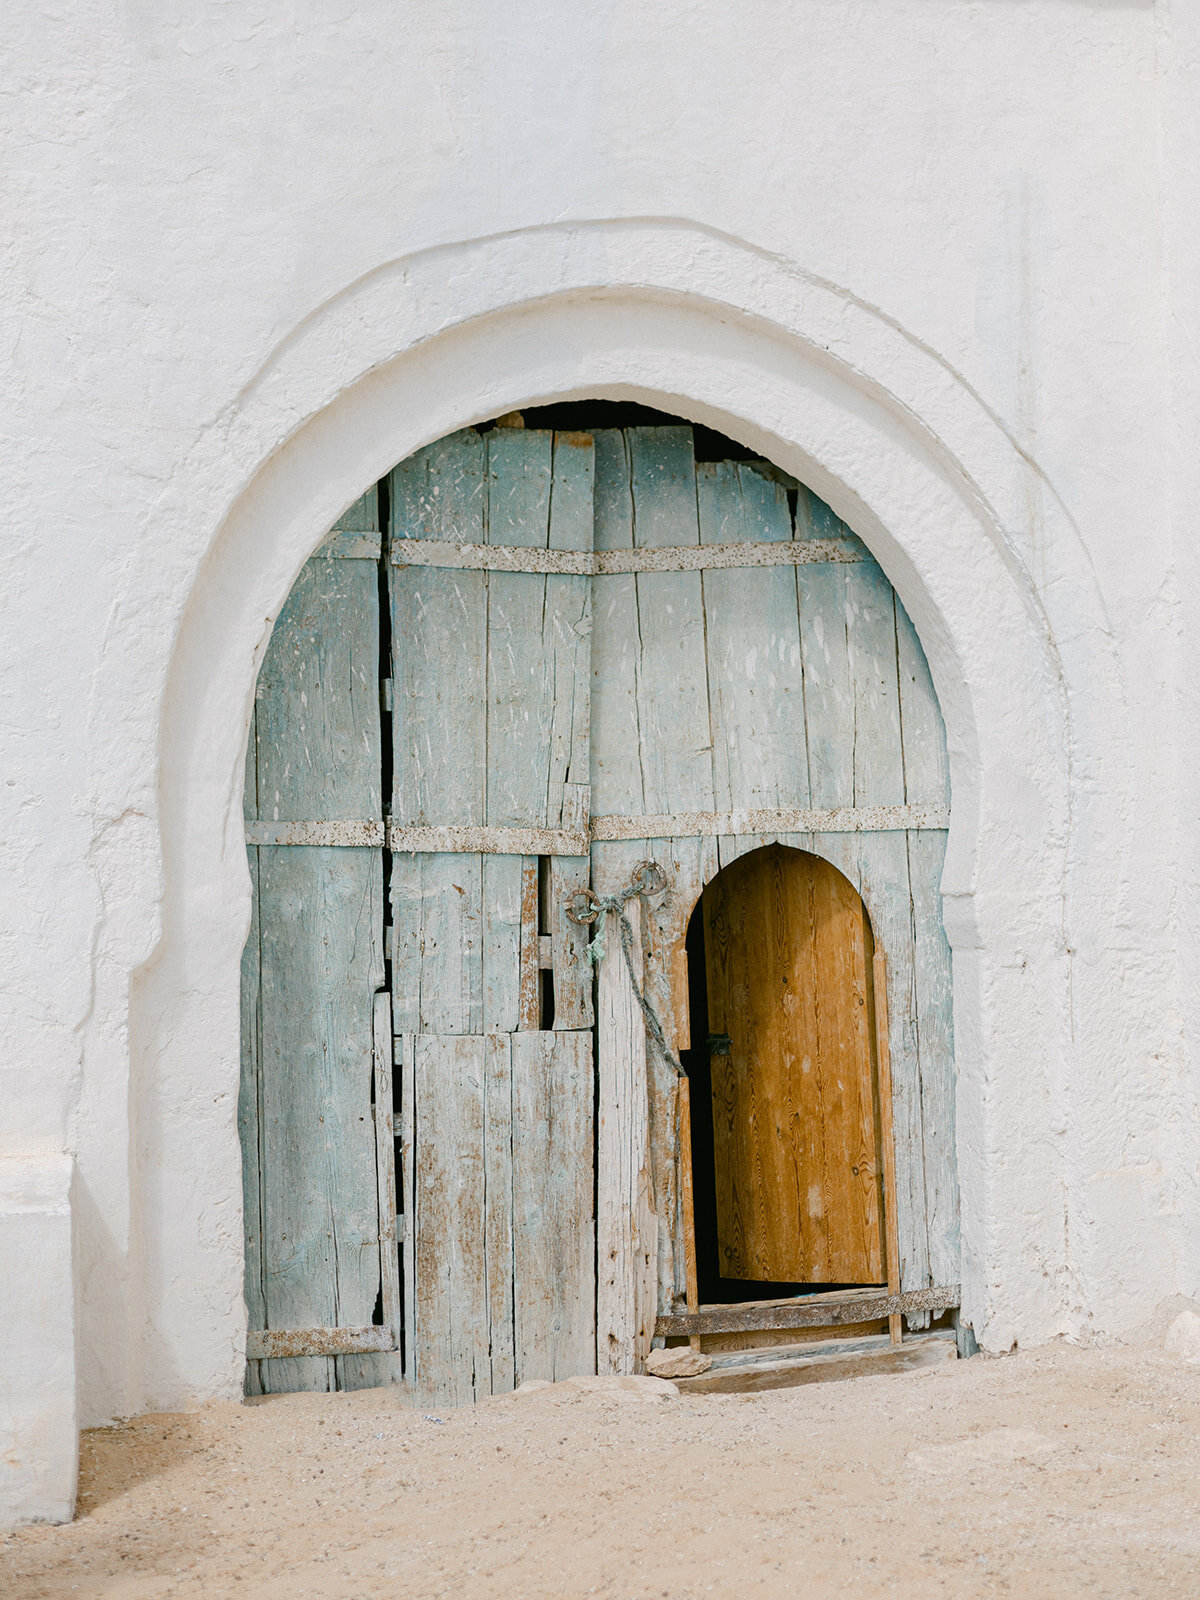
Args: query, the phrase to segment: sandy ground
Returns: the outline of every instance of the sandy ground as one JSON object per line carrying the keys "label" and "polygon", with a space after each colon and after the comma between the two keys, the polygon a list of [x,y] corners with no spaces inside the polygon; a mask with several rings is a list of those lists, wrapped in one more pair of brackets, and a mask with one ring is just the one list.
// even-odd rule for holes
{"label": "sandy ground", "polygon": [[806,1597],[1085,1597],[1200,1596],[1200,1368],[1157,1354],[1054,1349],[744,1397],[663,1396],[562,1385],[490,1402],[472,1411],[421,1414],[387,1391],[208,1406],[190,1414],[153,1416],[85,1436],[79,1517],[69,1528],[31,1527],[0,1541],[0,1595],[9,1600],[48,1596],[161,1597],[513,1597]]}

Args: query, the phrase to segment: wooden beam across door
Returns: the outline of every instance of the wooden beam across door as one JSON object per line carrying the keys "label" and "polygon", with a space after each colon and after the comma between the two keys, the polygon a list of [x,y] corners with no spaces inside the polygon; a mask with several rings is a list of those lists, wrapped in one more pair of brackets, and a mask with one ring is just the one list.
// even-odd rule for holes
{"label": "wooden beam across door", "polygon": [[593,842],[765,836],[784,834],[846,834],[948,829],[950,814],[946,805],[917,803],[887,806],[770,809],[597,816],[579,830],[499,826],[441,826],[362,819],[335,821],[247,821],[245,841],[253,846],[387,847],[394,852],[424,852],[511,855],[586,856]]}
{"label": "wooden beam across door", "polygon": [[655,1327],[656,1336],[669,1337],[821,1327],[875,1321],[900,1313],[939,1312],[959,1307],[961,1290],[959,1284],[890,1294],[885,1289],[872,1287],[807,1295],[781,1300],[701,1306],[697,1311],[659,1315]]}

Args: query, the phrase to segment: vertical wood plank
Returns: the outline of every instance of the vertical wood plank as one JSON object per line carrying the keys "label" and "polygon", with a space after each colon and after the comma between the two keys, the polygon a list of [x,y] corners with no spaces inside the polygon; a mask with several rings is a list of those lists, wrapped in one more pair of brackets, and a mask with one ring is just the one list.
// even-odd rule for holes
{"label": "vertical wood plank", "polygon": [[[646,1044],[644,1024],[621,953],[619,930],[611,916],[606,938],[608,952],[600,966],[598,996],[597,1261],[598,1265],[596,1354],[597,1372],[618,1374],[638,1371],[649,1349],[657,1306],[657,1219],[654,1208],[650,1164]],[[634,951],[641,950],[640,906],[634,899],[627,911],[635,932]]]}
{"label": "vertical wood plank", "polygon": [[393,1056],[394,1052],[390,995],[381,990],[375,997],[374,1021],[375,1069],[375,1099],[374,1110],[378,1190],[380,1217],[379,1242],[381,1261],[381,1296],[383,1319],[399,1343],[402,1320],[399,1258],[396,1233],[398,1199],[395,1156],[396,1131],[394,1120]]}
{"label": "vertical wood plank", "polygon": [[[551,670],[554,688],[546,825],[585,831],[591,810],[591,706],[592,584],[589,579],[552,575],[547,577],[543,651]],[[556,857],[551,860],[551,923],[555,1031],[570,1031],[593,1026],[593,977],[585,958],[587,931],[565,917],[562,909],[572,894],[590,883],[590,863],[586,857]],[[591,435],[562,432],[555,434],[549,545],[554,550],[590,551],[593,546],[595,451]]]}
{"label": "vertical wood plank", "polygon": [[514,1315],[517,1383],[532,1379],[556,1380],[595,1370],[595,1238],[593,1182],[593,1094],[592,1035],[587,1032],[539,1032],[514,1035],[511,1041],[514,1129],[513,1174]]}
{"label": "vertical wood plank", "polygon": [[[710,716],[702,574],[692,573],[642,573],[636,576],[636,622],[640,647],[637,681],[643,797],[650,812],[712,809],[714,802]],[[634,547],[699,545],[700,532],[692,429],[676,427],[628,430]],[[713,845],[711,840],[675,839],[657,843],[647,853],[667,865],[669,888],[661,902],[648,907],[646,992],[663,1022],[669,1043],[677,1049],[686,1037],[688,1021],[685,941],[687,917],[699,894]],[[659,1259],[660,1302],[665,1310],[685,1290],[686,1273],[680,1236],[677,1077],[655,1054],[650,1061],[652,1173],[660,1222]]]}
{"label": "vertical wood plank", "polygon": [[378,1387],[403,1380],[401,1343],[403,1317],[401,1299],[400,1262],[396,1228],[398,1200],[393,1075],[394,1041],[390,995],[383,989],[374,996],[373,1021],[374,1066],[373,1110],[379,1226],[380,1304],[383,1325],[391,1330],[397,1351],[344,1356],[336,1359],[339,1389]]}
{"label": "vertical wood plank", "polygon": [[[262,1110],[260,901],[257,846],[246,847],[251,889],[251,920],[241,964],[240,1015],[241,1038],[241,1069],[238,1116],[242,1160],[245,1250],[244,1279],[248,1327],[255,1329],[265,1327],[266,1307],[262,1246],[263,1202],[261,1159]],[[244,814],[247,820],[257,820],[256,716],[252,709],[244,778]],[[248,1361],[244,1388],[249,1396],[263,1393],[259,1361]]]}
{"label": "vertical wood plank", "polygon": [[[880,1113],[880,1138],[883,1162],[887,1281],[888,1293],[895,1294],[900,1290],[898,1221],[896,1211],[896,1169],[893,1121],[886,972],[886,960],[882,949],[876,948],[873,956],[872,989]],[[902,1315],[896,1312],[888,1317],[891,1344],[896,1345],[902,1342]]]}
{"label": "vertical wood plank", "polygon": [[[379,1289],[378,1212],[371,1103],[373,998],[383,976],[381,854],[378,850],[259,847],[258,876],[262,993],[260,1134],[264,1316],[268,1328],[370,1323]],[[317,559],[304,567],[276,625],[259,680],[256,705],[258,811],[267,820],[379,816],[378,576],[373,561]],[[336,1382],[335,1365],[324,1357],[260,1363],[265,1389],[328,1388]]]}
{"label": "vertical wood plank", "polygon": [[[696,1245],[694,1196],[694,1170],[691,1117],[691,1081],[685,1077],[679,1084],[678,1100],[679,1116],[681,1225],[683,1234],[683,1251],[685,1271],[685,1292],[687,1308],[690,1312],[699,1308],[698,1267]],[[694,1350],[700,1350],[700,1339],[693,1335],[689,1341]]]}
{"label": "vertical wood plank", "polygon": [[416,1144],[416,1035],[409,1032],[396,1035],[397,1054],[401,1069],[399,1190],[405,1224],[402,1250],[403,1272],[402,1288],[404,1327],[403,1352],[403,1370],[405,1381],[415,1388],[417,1383],[416,1248],[417,1231],[415,1154]]}
{"label": "vertical wood plank", "polygon": [[[806,807],[811,803],[804,716],[804,688],[794,570],[783,568],[707,571],[703,576],[712,749],[714,804],[717,810]],[[701,543],[720,544],[749,540],[766,543],[791,541],[793,525],[785,489],[747,463],[704,463],[696,468]],[[721,864],[772,841],[756,837],[721,842]]]}
{"label": "vertical wood plank", "polygon": [[[477,1370],[475,1376],[475,1398],[510,1391],[516,1383],[516,1350],[514,1334],[514,1137],[515,1131],[511,1044],[516,1035],[488,1034],[483,1039],[485,1086],[483,1168],[484,1172],[484,1207],[485,1291],[487,1315],[488,1358],[486,1366]],[[469,1226],[469,1219],[455,1217],[455,1226]]]}
{"label": "vertical wood plank", "polygon": [[520,970],[518,998],[518,1030],[533,1031],[540,1027],[541,995],[540,990],[539,879],[538,857],[522,858],[520,887],[521,925]]}
{"label": "vertical wood plank", "polygon": [[[528,857],[488,855],[480,858],[483,890],[481,929],[483,981],[482,1029],[486,1032],[512,1032],[522,1025],[523,950],[529,950],[529,930],[523,920],[523,889]],[[532,932],[536,935],[536,921]]]}
{"label": "vertical wood plank", "polygon": [[414,1329],[414,1371],[417,1393],[430,1404],[471,1404],[482,1381],[485,1393],[490,1387],[489,1312],[486,1239],[485,1103],[488,1090],[483,1036],[424,1036],[415,1040],[414,1093],[414,1234],[416,1321]]}
{"label": "vertical wood plank", "polygon": [[[393,817],[404,824],[479,825],[485,822],[486,746],[487,575],[483,573],[389,566],[393,643]],[[392,883],[394,939],[393,982],[400,1025],[435,1033],[478,1032],[483,1023],[483,870],[478,856],[394,857]],[[486,483],[483,439],[472,430],[464,430],[430,446],[396,468],[391,475],[393,544],[410,537],[484,543],[485,539]]]}
{"label": "vertical wood plank", "polygon": [[[487,575],[487,640],[486,821],[496,825],[546,826],[555,692],[552,664],[544,647],[543,631],[546,609],[546,576],[541,574],[492,572]],[[546,549],[549,541],[553,436],[547,431],[497,429],[487,435],[487,540],[497,546]]]}
{"label": "vertical wood plank", "polygon": [[[929,1272],[935,1282],[955,1282],[960,1269],[959,1204],[955,1142],[955,1085],[951,951],[943,927],[940,886],[946,845],[946,833],[923,829],[907,834],[914,946],[914,984],[921,1086],[924,1169],[929,1247]],[[951,799],[944,725],[926,659],[911,622],[897,596],[897,646],[906,800],[929,799],[947,805]]]}

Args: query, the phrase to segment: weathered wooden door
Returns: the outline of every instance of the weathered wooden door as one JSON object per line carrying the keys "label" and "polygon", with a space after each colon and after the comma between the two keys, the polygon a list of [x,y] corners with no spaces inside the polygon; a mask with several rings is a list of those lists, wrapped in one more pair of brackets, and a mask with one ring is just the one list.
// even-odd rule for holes
{"label": "weathered wooden door", "polygon": [[[687,1096],[670,1057],[689,1045],[686,933],[691,911],[720,869],[775,841],[833,863],[862,897],[886,959],[895,1116],[899,1278],[906,1290],[953,1282],[958,1267],[949,968],[937,897],[948,805],[944,734],[924,658],[902,606],[866,550],[819,500],[764,462],[696,462],[689,427],[570,434],[519,428],[467,429],[417,453],[358,505],[304,570],[274,631],[259,685],[245,796],[256,909],[244,967],[243,1133],[252,1388],[354,1385],[404,1377],[421,1396],[457,1403],[534,1378],[634,1367],[657,1327],[687,1301]],[[869,1196],[877,1164],[822,1197],[866,1253],[852,1273],[847,1240],[754,1242],[764,1274],[780,1265],[770,1251],[797,1248],[807,1282],[873,1272]],[[588,930],[565,913],[582,891],[619,896],[643,860],[656,862],[666,887],[631,902],[633,979],[610,912],[596,1053]],[[634,980],[659,1023],[667,1049],[648,1048]],[[854,1093],[826,1109],[831,1128],[853,1117]],[[403,1232],[403,1316],[395,1254]]]}
{"label": "weathered wooden door", "polygon": [[718,1236],[722,1275],[728,1279],[787,1283],[875,1284],[883,1280],[882,1142],[877,1114],[870,933],[861,898],[843,874],[817,856],[776,845],[742,856],[708,884],[703,896]]}

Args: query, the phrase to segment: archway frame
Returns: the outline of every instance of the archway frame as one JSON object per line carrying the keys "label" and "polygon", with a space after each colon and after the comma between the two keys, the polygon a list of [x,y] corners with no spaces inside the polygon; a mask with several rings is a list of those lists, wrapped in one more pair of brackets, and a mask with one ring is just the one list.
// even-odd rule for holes
{"label": "archway frame", "polygon": [[[188,480],[229,489],[183,611],[161,707],[159,800],[164,893],[160,946],[134,982],[130,1018],[144,1283],[142,1403],[166,1406],[240,1390],[244,1343],[240,1151],[237,1128],[239,961],[251,907],[240,798],[253,688],[272,624],[300,568],[339,513],[399,459],[452,430],[525,405],[584,398],[642,401],[732,435],[810,485],[867,543],[907,607],[927,654],[947,727],[954,809],[942,893],[953,953],[964,1314],[988,1349],[1069,1332],[1080,1298],[1068,1252],[1073,1147],[1063,1107],[1071,1097],[1073,979],[1069,920],[1088,918],[1105,887],[1091,871],[1086,895],[1073,867],[1071,803],[1091,741],[1079,726],[1121,716],[1122,698],[1103,609],[1075,528],[1042,474],[958,374],[883,314],[759,250],[689,223],[649,220],[542,227],[435,249],[386,265],[336,296],[289,335],[186,465]],[[1044,525],[1038,583],[1030,574],[1032,500]],[[1115,808],[1122,802],[1115,774],[1104,775]]]}

